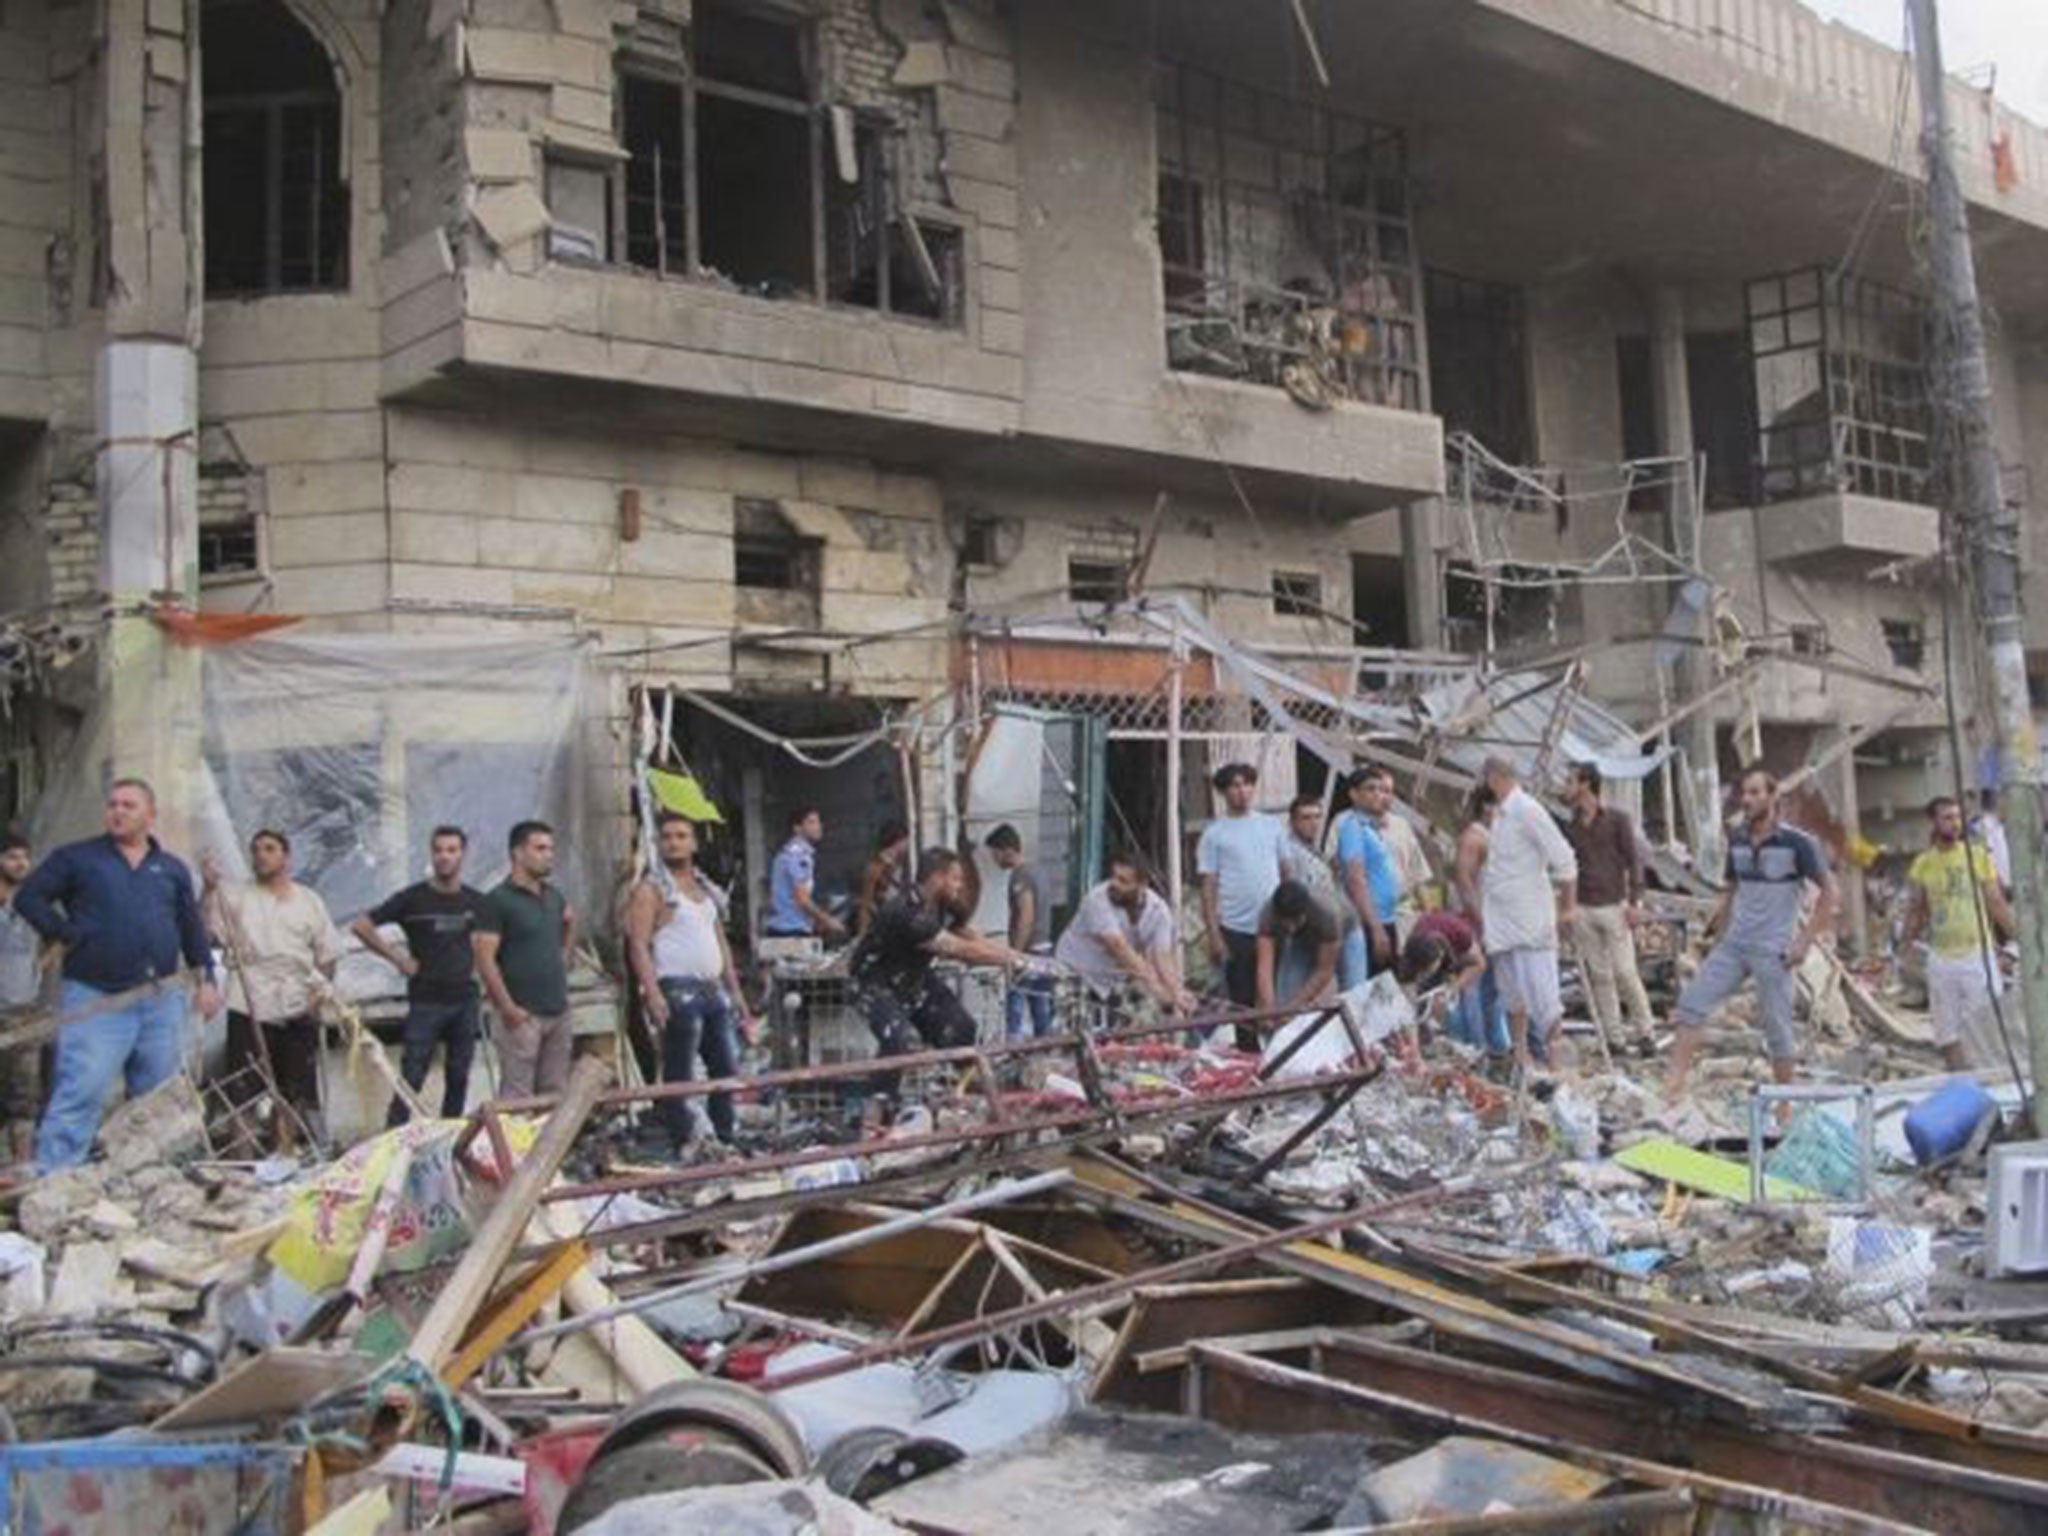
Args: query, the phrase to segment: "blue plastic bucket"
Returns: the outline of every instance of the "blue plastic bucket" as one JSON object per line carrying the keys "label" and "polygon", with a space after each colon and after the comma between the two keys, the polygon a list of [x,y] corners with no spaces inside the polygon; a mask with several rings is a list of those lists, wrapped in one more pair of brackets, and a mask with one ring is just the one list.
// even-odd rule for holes
{"label": "blue plastic bucket", "polygon": [[1905,1136],[1917,1161],[1923,1165],[1935,1163],[1962,1150],[1988,1113],[1995,1111],[1995,1100],[1974,1077],[1957,1076],[1910,1110],[1905,1119]]}

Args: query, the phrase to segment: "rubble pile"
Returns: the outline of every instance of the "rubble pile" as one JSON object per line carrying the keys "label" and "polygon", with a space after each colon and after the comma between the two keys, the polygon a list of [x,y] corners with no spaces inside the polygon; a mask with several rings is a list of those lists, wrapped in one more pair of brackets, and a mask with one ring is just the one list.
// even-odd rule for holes
{"label": "rubble pile", "polygon": [[203,1100],[183,1078],[109,1116],[96,1161],[23,1187],[0,1237],[0,1375],[15,1436],[7,1505],[77,1533],[120,1530],[176,1477],[215,1478],[179,1507],[190,1531],[742,1532],[1311,1530],[1555,1518],[1549,1529],[2036,1531],[2048,1523],[2047,1291],[1990,1273],[1986,1175],[2018,1096],[1987,1074],[1983,1125],[1961,1155],[1921,1167],[1903,1123],[1949,1083],[1913,1038],[1914,1014],[1852,980],[1803,1099],[1763,1099],[1739,1000],[1714,1024],[1689,1097],[1667,1103],[1653,1065],[1609,1056],[1581,1031],[1582,1070],[1506,1081],[1382,987],[1301,1016],[1256,1018],[1263,1052],[1239,1051],[1229,1027],[1147,1017],[1096,1033],[903,1057],[883,1098],[871,1062],[771,1071],[741,1082],[741,1146],[657,1160],[646,1130],[662,1098],[701,1098],[713,1084],[611,1088],[603,1062],[586,1057],[560,1099],[492,1104],[464,1121],[413,1121],[301,1168],[218,1159]]}

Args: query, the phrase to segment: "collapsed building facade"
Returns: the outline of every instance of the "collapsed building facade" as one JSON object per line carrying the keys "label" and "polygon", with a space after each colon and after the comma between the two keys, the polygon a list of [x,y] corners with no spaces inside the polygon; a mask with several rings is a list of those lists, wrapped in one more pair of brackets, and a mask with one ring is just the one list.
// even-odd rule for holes
{"label": "collapsed building facade", "polygon": [[[123,762],[174,780],[204,735],[191,662],[151,615],[285,616],[331,634],[584,636],[610,728],[585,740],[623,815],[637,760],[685,764],[725,805],[755,879],[792,805],[825,805],[828,865],[851,866],[891,815],[952,835],[975,722],[1002,706],[1047,720],[1069,888],[1105,842],[1133,842],[1172,864],[1210,759],[1257,750],[1277,722],[1180,631],[1126,618],[1149,602],[1342,700],[1400,680],[1549,663],[1655,744],[1690,699],[1691,762],[1814,764],[1840,823],[1880,841],[1956,768],[1948,700],[1974,696],[1969,617],[1945,558],[1911,232],[1914,105],[1902,57],[1783,0],[1390,0],[1374,7],[892,0],[25,0],[0,14],[0,493],[7,503],[0,585],[18,682],[4,790],[17,815],[62,776],[80,720],[131,694]],[[2029,465],[2048,462],[2048,134],[1954,82],[1993,338],[2010,506],[2031,531]],[[359,808],[390,847],[412,847],[448,813],[387,786]],[[387,718],[272,750],[346,748],[402,774]],[[1270,780],[1316,784],[1329,763],[1287,744]],[[1675,840],[1689,819],[1669,775],[1645,805]]]}

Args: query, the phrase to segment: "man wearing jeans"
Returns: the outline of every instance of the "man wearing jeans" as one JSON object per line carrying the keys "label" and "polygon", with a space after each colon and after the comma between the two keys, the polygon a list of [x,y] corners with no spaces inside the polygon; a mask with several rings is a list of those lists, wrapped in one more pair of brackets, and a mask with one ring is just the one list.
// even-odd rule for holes
{"label": "man wearing jeans", "polygon": [[511,867],[507,879],[487,895],[473,945],[477,969],[498,1019],[499,1091],[505,1097],[558,1093],[568,1081],[572,1053],[572,1022],[569,1014],[567,973],[575,938],[576,916],[560,891],[550,882],[556,856],[552,828],[540,821],[522,821],[514,825],[508,838]]}
{"label": "man wearing jeans", "polygon": [[[648,1018],[662,1042],[662,1082],[689,1082],[700,1057],[711,1080],[735,1077],[739,1069],[736,1023],[751,1038],[753,1030],[725,934],[717,899],[696,873],[697,825],[678,813],[664,810],[656,820],[662,871],[636,884],[626,914],[628,954]],[[662,1100],[662,1117],[678,1148],[694,1140],[696,1123],[689,1098],[675,1097]],[[736,1115],[730,1091],[710,1095],[709,1117],[717,1140],[730,1146],[736,1139]]]}
{"label": "man wearing jeans", "polygon": [[[1006,823],[995,828],[985,840],[994,862],[1007,876],[1008,942],[1013,951],[1035,957],[1050,958],[1050,911],[1041,874],[1025,858],[1021,836],[1015,827]],[[1014,1040],[1050,1034],[1054,1024],[1052,977],[1039,969],[1011,973],[1006,996],[1006,1039]]]}
{"label": "man wearing jeans", "polygon": [[[1722,936],[1681,994],[1673,1015],[1677,1035],[1666,1093],[1673,1100],[1683,1095],[1705,1022],[1749,978],[1755,982],[1758,1010],[1776,1082],[1791,1083],[1798,1059],[1793,1014],[1794,976],[1816,936],[1832,927],[1837,885],[1812,837],[1779,821],[1776,778],[1763,768],[1751,768],[1741,780],[1742,825],[1730,839],[1721,904],[1708,928]],[[1811,914],[1802,927],[1800,906],[1809,883],[1819,892]]]}
{"label": "man wearing jeans", "polygon": [[178,975],[182,964],[203,974],[196,999],[202,1017],[219,1010],[214,964],[191,875],[184,862],[164,851],[153,836],[156,807],[153,789],[140,779],[116,779],[106,796],[104,836],[61,847],[25,881],[15,898],[16,909],[45,939],[65,946],[53,1089],[36,1141],[35,1163],[42,1172],[81,1164],[90,1152],[109,1093],[120,1076],[131,1098],[146,1093],[180,1071],[188,1006]]}
{"label": "man wearing jeans", "polygon": [[1603,804],[1601,771],[1593,763],[1574,764],[1565,796],[1574,813],[1564,829],[1578,863],[1576,942],[1592,1013],[1611,1052],[1624,1053],[1632,1044],[1644,1057],[1653,1053],[1651,1007],[1641,975],[1633,934],[1640,920],[1639,900],[1643,882],[1635,826],[1626,814]]}
{"label": "man wearing jeans", "polygon": [[[430,878],[399,891],[353,923],[352,931],[365,948],[381,956],[407,977],[408,1010],[404,1027],[401,1070],[405,1082],[416,1092],[424,1083],[437,1048],[445,1050],[440,1114],[445,1118],[458,1118],[466,1110],[469,1078],[479,1027],[479,1005],[474,973],[473,937],[479,923],[485,897],[462,881],[467,835],[459,826],[437,826],[430,837]],[[405,1100],[395,1094],[387,1114],[387,1125],[403,1125],[410,1116]],[[379,928],[397,925],[406,937],[404,952],[381,937]]]}

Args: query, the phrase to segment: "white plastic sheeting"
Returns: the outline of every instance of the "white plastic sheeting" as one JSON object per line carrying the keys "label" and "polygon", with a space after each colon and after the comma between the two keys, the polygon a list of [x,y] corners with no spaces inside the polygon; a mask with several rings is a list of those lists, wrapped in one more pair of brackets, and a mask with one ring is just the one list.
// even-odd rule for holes
{"label": "white plastic sheeting", "polygon": [[[604,810],[624,793],[604,790],[615,758],[603,711],[604,688],[585,643],[570,637],[283,633],[204,645],[198,652],[198,752],[181,752],[174,777],[159,774],[160,832],[169,848],[194,862],[212,852],[232,879],[245,876],[247,838],[259,828],[275,828],[291,838],[298,877],[318,891],[341,922],[426,873],[428,834],[442,822],[462,826],[471,841],[465,879],[483,889],[503,878],[509,827],[519,819],[539,818],[557,829],[558,882],[588,918],[601,920],[608,907],[600,887],[615,851],[604,846]],[[172,728],[155,712],[177,708],[172,699],[118,688],[104,691],[69,772],[38,809],[37,834],[42,845],[95,832],[105,778],[140,766],[139,740]]]}

